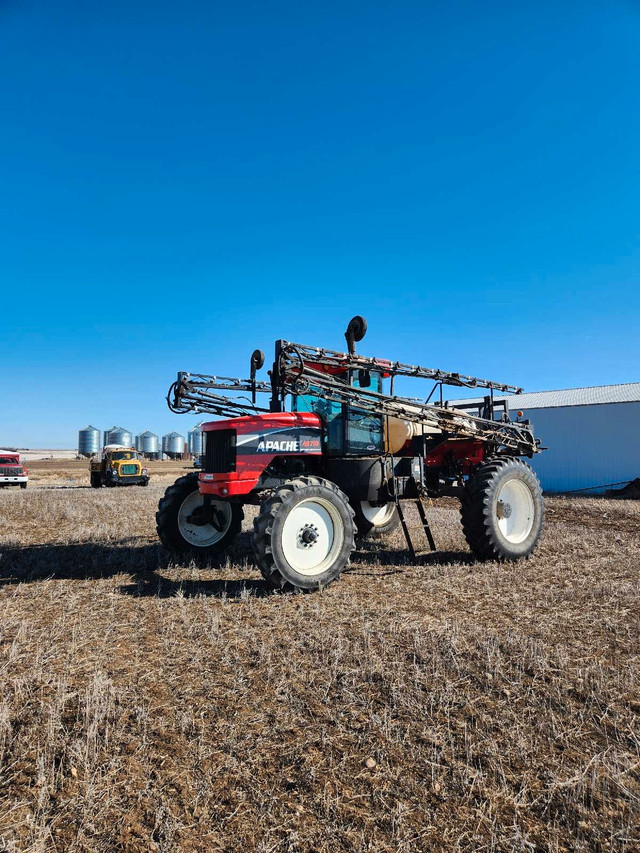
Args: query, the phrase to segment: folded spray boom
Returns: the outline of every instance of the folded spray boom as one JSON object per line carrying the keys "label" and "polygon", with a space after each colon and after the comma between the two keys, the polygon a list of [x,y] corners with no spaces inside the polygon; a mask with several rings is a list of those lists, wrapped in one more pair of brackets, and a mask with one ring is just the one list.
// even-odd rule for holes
{"label": "folded spray boom", "polygon": [[[366,377],[373,371],[392,379],[397,376],[431,380],[441,386],[476,388],[518,394],[523,390],[516,386],[452,372],[359,355],[352,352],[344,353],[279,340],[276,345],[276,356],[269,382],[255,379],[255,370],[264,363],[264,356],[258,349],[252,355],[250,380],[181,372],[169,390],[167,401],[170,409],[176,413],[202,412],[227,418],[283,410],[286,397],[308,394],[330,402],[348,405],[367,413],[388,418],[397,418],[432,428],[452,437],[478,439],[517,454],[530,456],[538,451],[538,445],[527,423],[511,422],[506,418],[501,421],[477,417],[444,404],[437,404],[379,392],[366,387]],[[257,394],[271,395],[270,405],[256,405]],[[364,381],[355,385],[350,382],[355,370]]]}

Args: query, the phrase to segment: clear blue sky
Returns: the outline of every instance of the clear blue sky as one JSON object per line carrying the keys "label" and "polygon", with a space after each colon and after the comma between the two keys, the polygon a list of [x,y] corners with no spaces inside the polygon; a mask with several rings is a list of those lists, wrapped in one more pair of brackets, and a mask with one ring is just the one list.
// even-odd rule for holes
{"label": "clear blue sky", "polygon": [[371,2],[260,2],[0,0],[0,275],[2,297],[0,445],[73,447],[83,425],[186,432],[198,419],[168,413],[163,396],[178,370],[246,375],[250,351],[259,345],[270,359],[276,337],[341,349],[345,324],[355,312],[366,315],[370,328],[361,351],[522,384],[528,391],[640,380],[640,4],[618,0],[521,3],[471,0]]}

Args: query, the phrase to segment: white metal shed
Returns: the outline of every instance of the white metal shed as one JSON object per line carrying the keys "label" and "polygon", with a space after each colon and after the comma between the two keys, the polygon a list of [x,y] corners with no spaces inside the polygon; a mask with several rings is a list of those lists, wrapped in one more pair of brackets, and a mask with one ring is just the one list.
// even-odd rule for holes
{"label": "white metal shed", "polygon": [[[536,435],[548,449],[530,460],[540,479],[544,490],[548,492],[584,491],[587,495],[602,493],[611,488],[619,488],[640,476],[640,382],[530,393],[508,397],[512,420],[517,411],[522,411],[524,417],[531,420]],[[451,400],[449,405],[470,404],[477,400]],[[496,401],[506,398],[496,395]]]}

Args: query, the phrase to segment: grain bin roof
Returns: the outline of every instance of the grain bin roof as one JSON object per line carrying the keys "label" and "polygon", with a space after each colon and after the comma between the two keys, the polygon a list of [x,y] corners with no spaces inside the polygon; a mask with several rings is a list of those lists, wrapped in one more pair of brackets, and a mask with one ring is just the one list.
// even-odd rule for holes
{"label": "grain bin roof", "polygon": [[[512,411],[519,409],[534,409],[586,405],[634,402],[640,402],[640,382],[629,383],[527,393],[519,395],[495,396],[495,400],[508,399]],[[450,406],[482,402],[482,398],[476,397],[462,400],[450,400]]]}

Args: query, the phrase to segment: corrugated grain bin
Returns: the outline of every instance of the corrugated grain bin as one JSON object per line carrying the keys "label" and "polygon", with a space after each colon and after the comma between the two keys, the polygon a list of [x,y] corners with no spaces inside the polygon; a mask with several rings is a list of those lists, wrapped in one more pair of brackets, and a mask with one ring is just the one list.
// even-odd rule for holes
{"label": "corrugated grain bin", "polygon": [[202,431],[202,427],[205,421],[201,421],[188,432],[187,440],[188,450],[191,455],[198,457],[202,455],[204,451],[204,440]]}
{"label": "corrugated grain bin", "polygon": [[151,456],[151,455],[155,456],[160,453],[160,441],[157,435],[148,430],[145,430],[136,437],[136,447],[138,451]]}
{"label": "corrugated grain bin", "polygon": [[185,447],[185,440],[183,436],[176,432],[171,432],[162,437],[162,452],[173,458],[180,456],[184,453]]}
{"label": "corrugated grain bin", "polygon": [[133,437],[131,432],[121,427],[115,426],[104,432],[104,442],[105,446],[109,444],[116,444],[128,447],[133,446]]}
{"label": "corrugated grain bin", "polygon": [[78,450],[79,454],[87,457],[91,457],[99,452],[101,447],[101,431],[93,426],[90,425],[80,430],[78,436]]}

